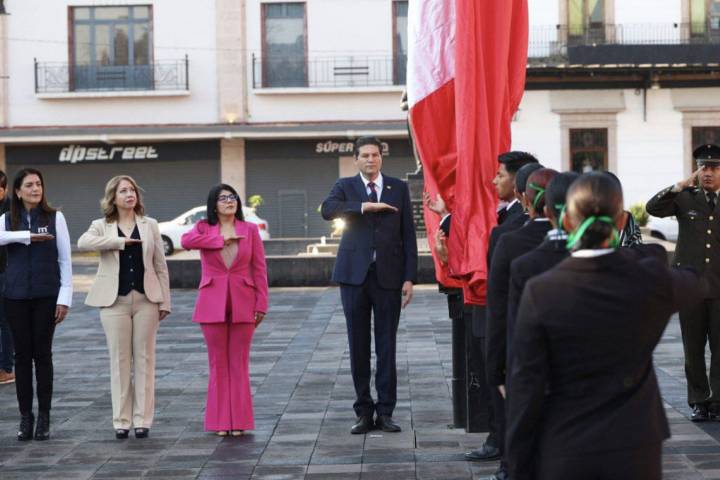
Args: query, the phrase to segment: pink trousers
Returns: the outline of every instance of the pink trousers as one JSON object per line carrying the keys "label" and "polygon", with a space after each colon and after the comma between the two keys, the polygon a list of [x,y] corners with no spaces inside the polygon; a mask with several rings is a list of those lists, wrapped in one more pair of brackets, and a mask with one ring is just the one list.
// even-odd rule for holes
{"label": "pink trousers", "polygon": [[209,378],[205,419],[205,430],[210,431],[239,430],[254,430],[253,408],[249,374],[249,363],[250,349],[255,326],[251,323],[225,323],[201,324],[202,330],[208,350]]}

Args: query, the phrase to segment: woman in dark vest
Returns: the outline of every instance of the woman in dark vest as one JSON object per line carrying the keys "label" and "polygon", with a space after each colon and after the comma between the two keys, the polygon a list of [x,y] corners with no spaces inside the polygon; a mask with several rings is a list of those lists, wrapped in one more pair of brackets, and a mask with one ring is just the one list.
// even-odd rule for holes
{"label": "woman in dark vest", "polygon": [[620,184],[602,173],[589,173],[576,180],[568,191],[566,224],[571,255],[552,269],[529,280],[522,294],[513,341],[513,360],[509,379],[507,452],[511,478],[515,480],[568,478],[601,480],[618,478],[661,480],[661,444],[670,434],[651,357],[673,312],[700,297],[703,288],[695,271],[668,269],[666,253],[658,244],[619,249],[618,224],[623,217],[623,198]]}
{"label": "woman in dark vest", "polygon": [[50,433],[50,414],[53,385],[52,343],[55,327],[65,319],[72,300],[72,275],[70,239],[65,219],[62,213],[49,206],[45,196],[45,185],[41,174],[37,169],[27,168],[18,172],[14,179],[10,211],[0,217],[0,245],[7,245],[7,259],[5,297],[5,311],[14,341],[16,366],[16,388],[21,420],[17,436],[20,441],[32,440],[35,420],[33,412],[33,365],[37,382],[38,416],[34,434],[35,440],[48,440]]}

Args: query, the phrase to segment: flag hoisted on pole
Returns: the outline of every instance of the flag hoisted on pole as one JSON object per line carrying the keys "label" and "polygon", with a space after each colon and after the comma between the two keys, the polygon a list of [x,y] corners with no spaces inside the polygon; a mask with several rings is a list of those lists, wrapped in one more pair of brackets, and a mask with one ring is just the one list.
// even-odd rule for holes
{"label": "flag hoisted on pole", "polygon": [[[486,255],[490,231],[496,224],[497,195],[492,184],[498,165],[497,156],[510,149],[511,139],[510,123],[520,103],[524,91],[528,42],[528,17],[527,0],[409,0],[408,66],[408,97],[411,127],[423,165],[426,190],[433,196],[439,192],[452,212],[452,226],[448,243],[448,267],[442,267],[436,259],[437,280],[444,284],[453,278],[462,280],[466,303],[485,304],[487,272]],[[439,222],[437,216],[425,209],[425,219],[431,245]]]}

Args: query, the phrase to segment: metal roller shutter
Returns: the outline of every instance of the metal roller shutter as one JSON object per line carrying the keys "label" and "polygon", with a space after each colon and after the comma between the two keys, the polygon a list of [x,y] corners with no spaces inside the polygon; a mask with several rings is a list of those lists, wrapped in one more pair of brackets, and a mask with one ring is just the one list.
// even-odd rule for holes
{"label": "metal roller shutter", "polygon": [[[47,197],[53,206],[61,208],[67,220],[73,245],[88,227],[91,221],[101,216],[99,200],[103,197],[106,182],[115,175],[125,174],[132,176],[143,190],[144,203],[146,208],[146,214],[160,221],[170,220],[179,214],[193,207],[206,204],[208,192],[211,186],[220,181],[220,167],[218,159],[211,161],[176,161],[90,164],[32,165],[41,171],[45,179]],[[16,172],[25,166],[12,164],[8,166],[9,179],[13,179]]]}
{"label": "metal roller shutter", "polygon": [[[255,194],[261,195],[266,202],[256,210],[258,215],[268,221],[270,233],[275,238],[303,236],[315,237],[330,234],[330,225],[320,215],[318,208],[329,192],[338,175],[338,160],[334,158],[285,158],[259,159],[246,160],[246,190],[248,197]],[[307,222],[307,235],[299,235],[304,229],[305,222]],[[297,205],[302,201],[304,192],[305,206]]]}

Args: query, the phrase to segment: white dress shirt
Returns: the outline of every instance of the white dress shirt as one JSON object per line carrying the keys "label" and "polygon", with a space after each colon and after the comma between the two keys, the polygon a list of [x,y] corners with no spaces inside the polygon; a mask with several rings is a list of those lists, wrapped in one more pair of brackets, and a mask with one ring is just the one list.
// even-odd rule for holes
{"label": "white dress shirt", "polygon": [[[57,305],[63,305],[70,307],[72,303],[72,273],[71,246],[68,228],[63,213],[57,210],[55,218],[56,242],[58,253],[58,261],[60,272],[60,288],[57,300]],[[27,245],[31,244],[30,230],[16,231],[6,231],[5,226],[5,214],[0,216],[0,247],[12,243],[21,243]],[[29,213],[28,215],[28,223],[30,223]]]}
{"label": "white dress shirt", "polygon": [[[379,173],[378,176],[373,183],[375,184],[375,189],[379,203],[381,200],[381,196],[383,189],[383,177],[381,173]],[[362,180],[365,186],[368,197],[371,193],[371,189],[368,185],[370,182],[364,175],[360,174]]]}
{"label": "white dress shirt", "polygon": [[[382,201],[381,200],[381,196],[383,188],[383,178],[381,173],[379,173],[375,181],[373,182],[375,186],[375,190],[377,197],[378,202]],[[360,176],[365,186],[366,192],[369,196],[371,193],[371,188],[367,185],[371,182],[361,173]],[[364,213],[364,209],[361,204],[361,213]]]}
{"label": "white dress shirt", "polygon": [[603,249],[582,249],[571,253],[572,257],[581,258],[589,258],[598,257],[612,253],[616,250],[612,248],[607,248]]}

